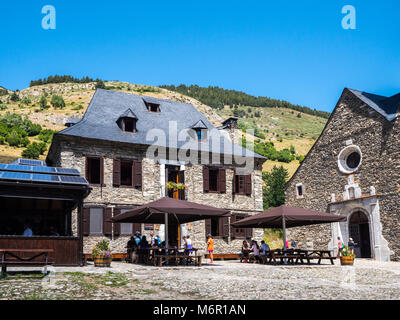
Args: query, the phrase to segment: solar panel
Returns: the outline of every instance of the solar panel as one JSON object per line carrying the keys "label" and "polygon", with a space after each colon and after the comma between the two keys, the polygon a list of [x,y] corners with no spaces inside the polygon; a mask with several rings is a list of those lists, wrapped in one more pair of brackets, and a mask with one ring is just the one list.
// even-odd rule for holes
{"label": "solar panel", "polygon": [[55,168],[57,173],[61,174],[72,175],[78,175],[79,177],[80,173],[77,169],[63,168],[58,168],[60,167],[56,168]]}
{"label": "solar panel", "polygon": [[61,182],[65,183],[78,184],[88,184],[87,180],[85,178],[76,176],[59,176],[61,180]]}
{"label": "solar panel", "polygon": [[12,171],[29,172],[33,171],[32,170],[32,166],[20,165],[8,164],[5,170]]}
{"label": "solar panel", "polygon": [[33,172],[42,173],[56,173],[56,168],[52,167],[35,166],[33,168],[32,166]]}
{"label": "solar panel", "polygon": [[0,170],[2,170],[6,168],[7,166],[7,164],[4,164],[0,163]]}
{"label": "solar panel", "polygon": [[29,181],[31,180],[31,174],[27,173],[15,172],[3,172],[1,176],[2,179],[18,180],[22,180]]}
{"label": "solar panel", "polygon": [[59,176],[54,175],[42,174],[32,174],[32,181],[35,182],[60,182],[60,180]]}
{"label": "solar panel", "polygon": [[39,166],[45,166],[45,162],[40,160],[23,159],[18,159],[18,163],[22,165],[26,165]]}

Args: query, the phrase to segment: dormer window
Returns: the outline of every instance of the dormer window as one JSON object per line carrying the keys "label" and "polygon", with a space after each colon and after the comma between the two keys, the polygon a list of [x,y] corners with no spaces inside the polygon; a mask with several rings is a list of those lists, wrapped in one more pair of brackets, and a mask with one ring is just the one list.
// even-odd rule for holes
{"label": "dormer window", "polygon": [[160,107],[159,109],[160,105],[159,104],[151,103],[146,102],[146,104],[148,111],[153,112],[160,112]]}
{"label": "dormer window", "polygon": [[206,139],[207,126],[205,124],[202,120],[200,120],[194,124],[191,128],[192,129],[195,131],[197,140],[200,141],[202,141]]}
{"label": "dormer window", "polygon": [[128,109],[118,118],[117,123],[118,125],[122,131],[132,133],[136,133],[137,131],[136,124],[138,119],[131,109]]}
{"label": "dormer window", "polygon": [[124,132],[128,132],[135,133],[136,131],[136,121],[138,120],[131,118],[122,118],[122,129]]}

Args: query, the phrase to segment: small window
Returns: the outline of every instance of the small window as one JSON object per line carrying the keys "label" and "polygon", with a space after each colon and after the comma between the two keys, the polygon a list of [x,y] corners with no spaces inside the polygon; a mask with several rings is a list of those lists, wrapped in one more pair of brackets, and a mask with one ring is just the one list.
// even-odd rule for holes
{"label": "small window", "polygon": [[218,169],[210,168],[209,171],[209,191],[212,191],[217,192],[218,190]]}
{"label": "small window", "polygon": [[100,184],[101,182],[101,160],[100,158],[88,157],[86,161],[87,161],[87,174],[86,178],[90,184]]}
{"label": "small window", "polygon": [[[243,228],[235,228],[235,236],[238,237],[244,237],[246,236],[245,231],[245,229]],[[236,217],[236,221],[239,221],[245,218],[245,216],[241,216],[237,215]]]}
{"label": "small window", "polygon": [[243,175],[235,175],[235,193],[238,194],[245,194],[245,176]]}
{"label": "small window", "polygon": [[90,208],[90,234],[93,235],[98,235],[103,234],[103,208]]}
{"label": "small window", "polygon": [[128,161],[122,160],[121,163],[121,178],[120,176],[121,185],[126,186],[132,186],[133,184],[133,174],[132,176],[133,168],[133,161]]}
{"label": "small window", "polygon": [[205,140],[204,139],[204,130],[200,129],[195,129],[198,142],[199,141]]}
{"label": "small window", "polygon": [[[121,235],[131,235],[133,230],[133,223],[120,223],[120,231]],[[122,213],[132,210],[130,209],[121,209],[120,213]]]}
{"label": "small window", "polygon": [[146,103],[148,110],[148,111],[153,112],[160,112],[159,104],[150,103]]}
{"label": "small window", "polygon": [[296,184],[296,197],[299,198],[303,198],[304,196],[304,188],[302,184],[300,183],[301,184]]}
{"label": "small window", "polygon": [[130,118],[125,118],[121,121],[123,121],[123,127],[122,125],[123,131],[128,132],[135,133],[136,131],[136,119]]}

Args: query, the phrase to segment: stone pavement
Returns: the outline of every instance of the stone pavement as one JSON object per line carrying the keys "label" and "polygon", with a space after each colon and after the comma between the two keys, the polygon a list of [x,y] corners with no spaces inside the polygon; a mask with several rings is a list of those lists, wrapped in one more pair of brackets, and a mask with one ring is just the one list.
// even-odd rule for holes
{"label": "stone pavement", "polygon": [[228,299],[363,299],[400,299],[400,262],[381,262],[363,259],[358,259],[353,267],[342,267],[338,262],[333,266],[329,264],[305,266],[280,266],[240,263],[236,261],[219,261],[199,267],[191,266],[182,266],[158,267],[129,264],[122,262],[113,262],[111,268],[95,268],[92,264],[85,267],[52,267],[49,275],[42,279],[21,279],[12,274],[8,279],[0,281],[0,299]]}

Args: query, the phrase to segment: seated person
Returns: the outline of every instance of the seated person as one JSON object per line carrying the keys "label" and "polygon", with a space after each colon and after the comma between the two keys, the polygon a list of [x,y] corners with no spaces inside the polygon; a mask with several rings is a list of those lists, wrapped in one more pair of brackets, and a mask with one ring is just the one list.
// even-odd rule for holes
{"label": "seated person", "polygon": [[255,258],[256,262],[259,258],[259,254],[260,254],[259,250],[260,250],[258,243],[256,242],[258,241],[252,240],[252,245],[250,249],[250,256]]}
{"label": "seated person", "polygon": [[133,264],[137,259],[136,258],[136,255],[134,255],[135,250],[137,249],[137,245],[135,240],[133,236],[132,235],[130,239],[127,243],[127,251],[129,262],[130,260]]}
{"label": "seated person", "polygon": [[29,224],[27,223],[25,224],[24,225],[24,229],[23,236],[32,236],[34,235],[32,229],[31,229]]}
{"label": "seated person", "polygon": [[241,257],[240,261],[241,261],[242,263],[243,259],[247,262],[248,256],[249,258],[249,253],[250,249],[247,241],[245,239],[242,244],[242,248],[240,253],[239,254]]}
{"label": "seated person", "polygon": [[50,237],[51,236],[60,236],[60,234],[56,231],[55,227],[51,226],[49,230]]}
{"label": "seated person", "polygon": [[261,242],[261,255],[266,255],[269,250],[270,252],[270,248],[268,244],[267,245],[263,239]]}
{"label": "seated person", "polygon": [[136,242],[137,246],[141,240],[140,232],[138,231],[136,231],[134,238]]}

